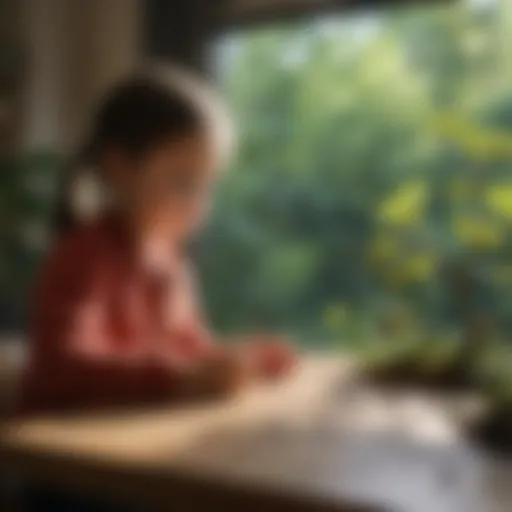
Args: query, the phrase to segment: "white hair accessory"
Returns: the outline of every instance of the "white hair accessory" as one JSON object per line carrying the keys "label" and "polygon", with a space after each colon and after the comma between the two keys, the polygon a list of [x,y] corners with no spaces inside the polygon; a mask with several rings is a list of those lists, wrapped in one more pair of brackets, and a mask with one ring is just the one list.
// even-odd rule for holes
{"label": "white hair accessory", "polygon": [[104,210],[107,200],[107,195],[104,186],[94,169],[85,168],[79,170],[76,177],[71,186],[70,197],[70,204],[74,214],[80,221],[89,220],[99,215]]}

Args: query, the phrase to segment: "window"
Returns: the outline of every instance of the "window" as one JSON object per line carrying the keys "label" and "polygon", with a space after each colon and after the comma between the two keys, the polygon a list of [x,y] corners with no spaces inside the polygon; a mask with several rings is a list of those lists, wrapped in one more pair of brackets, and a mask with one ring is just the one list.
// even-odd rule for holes
{"label": "window", "polygon": [[512,6],[506,2],[477,0],[455,4],[390,9],[344,14],[288,24],[260,26],[224,35],[215,48],[218,76],[241,130],[241,150],[237,161],[220,186],[214,218],[204,236],[200,262],[207,298],[207,308],[216,327],[226,332],[263,326],[282,329],[309,343],[331,342],[358,345],[382,334],[382,329],[398,333],[410,329],[450,336],[458,331],[468,316],[480,313],[492,330],[507,336],[511,332],[512,304],[512,69],[507,51],[512,41]]}

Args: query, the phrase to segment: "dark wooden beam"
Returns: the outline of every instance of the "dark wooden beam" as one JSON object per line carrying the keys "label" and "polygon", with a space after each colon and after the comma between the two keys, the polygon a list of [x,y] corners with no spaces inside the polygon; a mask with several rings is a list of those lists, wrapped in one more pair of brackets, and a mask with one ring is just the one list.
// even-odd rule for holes
{"label": "dark wooden beam", "polygon": [[406,8],[429,4],[434,4],[454,2],[456,0],[270,0],[265,2],[253,3],[240,0],[233,0],[225,2],[223,8],[219,9],[217,16],[217,29],[221,30],[232,27],[241,27],[258,24],[291,21],[310,17],[315,15],[357,10],[400,7]]}

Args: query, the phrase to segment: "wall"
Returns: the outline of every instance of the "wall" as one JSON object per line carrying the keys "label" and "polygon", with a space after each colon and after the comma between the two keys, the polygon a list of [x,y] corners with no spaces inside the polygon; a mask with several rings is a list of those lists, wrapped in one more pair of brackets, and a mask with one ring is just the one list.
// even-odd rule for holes
{"label": "wall", "polygon": [[22,0],[23,37],[25,42],[25,70],[22,144],[24,148],[49,148],[67,151],[74,149],[83,135],[84,128],[87,124],[91,106],[103,89],[120,75],[134,67],[140,59],[142,23],[139,0]]}

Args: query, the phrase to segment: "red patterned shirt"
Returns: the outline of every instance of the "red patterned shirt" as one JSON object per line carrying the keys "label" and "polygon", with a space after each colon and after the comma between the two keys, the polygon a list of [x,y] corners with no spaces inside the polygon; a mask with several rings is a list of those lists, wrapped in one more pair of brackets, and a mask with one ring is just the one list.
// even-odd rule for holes
{"label": "red patterned shirt", "polygon": [[204,356],[211,347],[196,308],[189,274],[182,259],[169,257],[164,266],[149,268],[138,255],[122,222],[113,216],[79,228],[59,242],[47,261],[36,290],[34,315],[32,325],[30,355],[23,384],[21,410],[25,412],[32,412],[143,403],[170,398],[179,388],[182,371],[190,363]]}

